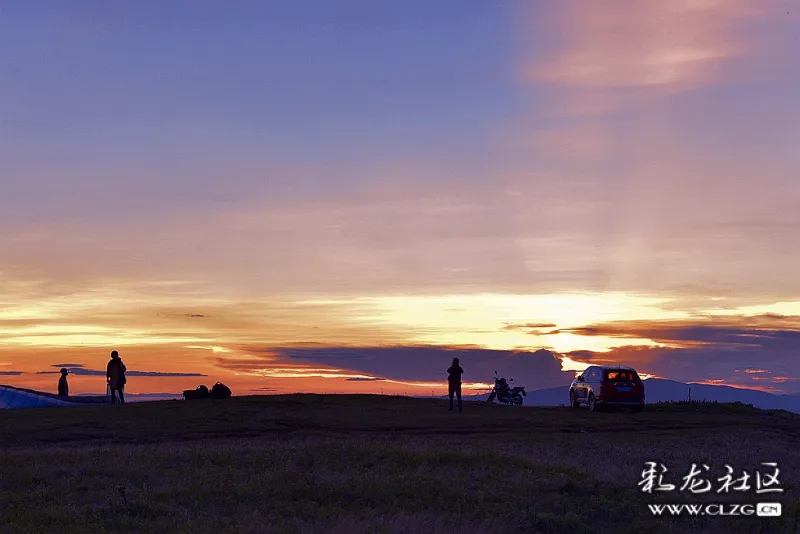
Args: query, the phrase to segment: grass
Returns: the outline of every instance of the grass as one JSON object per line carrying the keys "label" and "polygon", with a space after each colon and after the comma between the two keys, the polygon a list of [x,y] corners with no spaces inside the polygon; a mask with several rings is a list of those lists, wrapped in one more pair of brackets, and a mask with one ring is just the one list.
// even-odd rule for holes
{"label": "grass", "polygon": [[[595,413],[567,408],[520,408],[465,402],[465,413],[447,413],[446,401],[370,395],[288,395],[264,397],[242,397],[219,401],[181,401],[36,410],[8,410],[0,413],[0,524],[3,532],[368,532],[498,532],[512,528],[519,532],[664,532],[798,532],[800,456],[795,446],[800,435],[800,416],[780,411],[761,411],[745,405],[682,403],[649,406],[645,413]],[[779,461],[782,495],[765,499],[753,493],[705,496],[682,493],[648,496],[638,489],[646,461],[664,462],[677,484],[693,463],[708,463],[719,477],[725,464],[753,473],[762,461]],[[652,517],[647,503],[755,502],[782,500],[785,512],[781,518]]]}

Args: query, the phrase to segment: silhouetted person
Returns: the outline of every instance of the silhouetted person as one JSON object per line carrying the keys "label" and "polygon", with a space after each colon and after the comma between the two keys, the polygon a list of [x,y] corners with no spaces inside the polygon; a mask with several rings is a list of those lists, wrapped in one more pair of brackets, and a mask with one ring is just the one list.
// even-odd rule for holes
{"label": "silhouetted person", "polygon": [[454,394],[457,396],[459,413],[462,411],[461,380],[461,376],[464,372],[462,368],[460,367],[458,358],[454,358],[451,366],[447,369],[448,375],[449,405],[449,410],[453,411],[453,400]]}
{"label": "silhouetted person", "polygon": [[119,395],[120,404],[124,404],[124,387],[126,383],[126,378],[125,373],[127,369],[123,362],[120,358],[118,353],[115,349],[111,354],[111,359],[107,366],[107,379],[111,394],[112,404],[116,404],[116,393],[120,394]]}
{"label": "silhouetted person", "polygon": [[59,371],[61,372],[61,376],[58,382],[58,396],[68,397],[69,393],[69,388],[67,380],[68,370],[69,369],[63,368]]}

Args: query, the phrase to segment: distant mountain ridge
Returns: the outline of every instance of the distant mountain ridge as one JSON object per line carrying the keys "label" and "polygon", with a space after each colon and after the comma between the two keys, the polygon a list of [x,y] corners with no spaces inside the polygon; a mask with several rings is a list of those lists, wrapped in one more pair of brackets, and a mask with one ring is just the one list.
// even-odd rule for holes
{"label": "distant mountain ridge", "polygon": [[[688,401],[691,388],[691,400],[697,401],[738,402],[749,404],[761,409],[780,409],[800,413],[800,394],[774,394],[757,390],[720,385],[715,385],[692,383],[685,383],[672,380],[651,378],[644,380],[646,403]],[[552,388],[528,391],[523,404],[530,406],[556,406],[568,404],[569,385]],[[486,400],[489,392],[478,395],[464,395],[463,400]]]}

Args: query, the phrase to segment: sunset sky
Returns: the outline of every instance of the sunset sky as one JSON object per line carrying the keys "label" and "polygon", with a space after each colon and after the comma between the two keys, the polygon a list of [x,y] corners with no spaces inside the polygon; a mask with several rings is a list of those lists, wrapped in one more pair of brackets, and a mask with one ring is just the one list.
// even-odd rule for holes
{"label": "sunset sky", "polygon": [[495,369],[531,389],[564,385],[590,363],[621,363],[653,376],[800,394],[800,0],[542,1],[202,1],[74,1],[0,3],[0,383],[55,391],[59,366],[72,366],[71,388],[76,393],[104,391],[103,371],[111,350],[118,349],[128,368],[130,393],[177,392],[222,380],[237,394],[301,391],[443,394],[450,359],[460,356],[467,386],[482,392]]}

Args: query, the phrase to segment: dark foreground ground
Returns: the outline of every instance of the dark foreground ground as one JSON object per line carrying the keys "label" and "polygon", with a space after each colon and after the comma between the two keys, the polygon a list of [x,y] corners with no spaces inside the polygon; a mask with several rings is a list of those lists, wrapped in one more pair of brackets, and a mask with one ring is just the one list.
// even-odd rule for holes
{"label": "dark foreground ground", "polygon": [[[512,531],[561,533],[790,532],[800,531],[800,451],[800,417],[784,412],[764,412],[737,405],[691,405],[653,406],[640,415],[625,412],[597,414],[566,408],[519,408],[467,402],[464,414],[446,412],[446,401],[384,396],[290,396],[232,398],[224,401],[183,401],[0,412],[0,531],[5,532],[309,532],[342,533],[375,532],[467,533]],[[783,494],[732,493],[728,495],[698,495],[685,491],[647,495],[638,487],[646,461],[659,461],[670,469],[663,480],[680,486],[692,463],[709,464],[715,493],[726,464],[754,475],[761,461],[778,461]],[[784,510],[781,518],[732,517],[653,517],[646,504],[719,502],[750,503],[780,500]]]}

